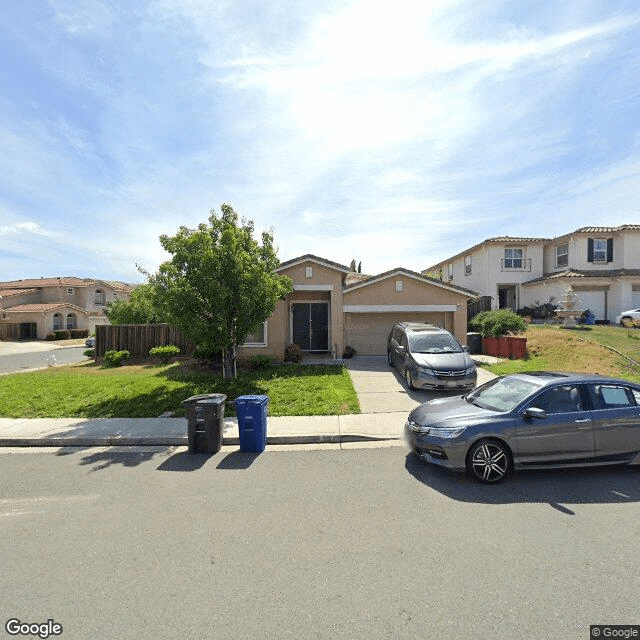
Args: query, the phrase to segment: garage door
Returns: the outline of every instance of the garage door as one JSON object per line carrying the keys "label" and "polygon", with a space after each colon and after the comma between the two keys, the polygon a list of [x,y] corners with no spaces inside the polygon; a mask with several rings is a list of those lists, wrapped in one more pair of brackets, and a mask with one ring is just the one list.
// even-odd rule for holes
{"label": "garage door", "polygon": [[595,316],[596,320],[606,320],[606,305],[605,301],[606,291],[585,291],[575,290],[576,297],[580,300],[579,307],[581,310],[585,310],[589,309]]}
{"label": "garage door", "polygon": [[445,324],[447,313],[346,313],[346,345],[353,347],[358,355],[386,355],[387,338],[394,324],[401,321],[428,322],[449,330],[452,328]]}

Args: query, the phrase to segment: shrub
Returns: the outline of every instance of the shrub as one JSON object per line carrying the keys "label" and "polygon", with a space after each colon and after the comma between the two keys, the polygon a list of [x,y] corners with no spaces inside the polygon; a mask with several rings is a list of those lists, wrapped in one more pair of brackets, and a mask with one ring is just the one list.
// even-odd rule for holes
{"label": "shrub", "polygon": [[542,304],[535,304],[531,306],[525,306],[517,310],[517,313],[522,316],[527,316],[534,319],[545,319],[554,318],[557,307],[557,305],[550,303],[546,303]]}
{"label": "shrub", "polygon": [[88,329],[73,329],[71,330],[70,331],[70,337],[74,339],[81,338],[86,338],[90,335]]}
{"label": "shrub", "polygon": [[287,347],[286,346],[284,357],[285,362],[294,362],[298,363],[302,361],[303,357],[303,354],[298,344],[294,343]]}
{"label": "shrub", "polygon": [[57,339],[56,334],[53,332],[51,332],[46,335],[45,340],[49,341],[53,341]]}
{"label": "shrub", "polygon": [[353,357],[356,353],[356,350],[350,346],[346,346],[343,354],[342,355],[343,358],[349,358]]}
{"label": "shrub", "polygon": [[476,331],[480,332],[484,337],[489,336],[497,337],[511,333],[517,333],[526,330],[526,323],[522,317],[509,309],[501,309],[482,312],[474,317],[469,323],[469,327]]}
{"label": "shrub", "polygon": [[70,337],[70,331],[68,330],[57,330],[53,333],[55,333],[55,339],[58,340],[62,340],[69,339]]}
{"label": "shrub", "polygon": [[161,346],[152,348],[149,352],[150,356],[155,357],[159,357],[163,364],[167,364],[171,362],[174,357],[180,353],[180,348],[174,345],[169,345],[165,346]]}
{"label": "shrub", "polygon": [[212,349],[204,347],[198,346],[194,351],[193,356],[199,361],[203,363],[207,363],[211,365],[222,364],[222,349]]}
{"label": "shrub", "polygon": [[131,356],[130,352],[127,350],[120,351],[110,350],[104,354],[104,361],[106,366],[117,367],[122,366],[123,362]]}
{"label": "shrub", "polygon": [[93,358],[95,357],[95,349],[88,349],[84,351],[84,354],[86,357]]}
{"label": "shrub", "polygon": [[249,366],[251,370],[262,370],[267,369],[271,366],[272,362],[272,357],[267,355],[259,355],[249,358]]}

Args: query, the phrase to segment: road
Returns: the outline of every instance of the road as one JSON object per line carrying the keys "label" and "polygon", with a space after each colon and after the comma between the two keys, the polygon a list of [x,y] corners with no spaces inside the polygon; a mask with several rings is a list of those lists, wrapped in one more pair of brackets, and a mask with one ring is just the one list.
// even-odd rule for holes
{"label": "road", "polygon": [[307,450],[269,449],[259,457],[228,448],[213,456],[187,454],[184,449],[117,450],[109,449],[0,452],[0,616],[33,623],[52,619],[63,626],[63,638],[294,638],[390,638],[587,640],[591,623],[638,624],[640,607],[640,469],[622,468],[518,473],[503,485],[488,487],[418,462],[401,447]]}
{"label": "road", "polygon": [[[26,343],[14,343],[10,351],[0,349],[0,374],[16,372],[46,367],[48,359],[52,354],[55,358],[56,365],[69,364],[89,360],[84,354],[87,349],[85,345],[74,347],[63,347],[47,346],[45,342],[37,350]],[[7,342],[0,345],[6,346]]]}

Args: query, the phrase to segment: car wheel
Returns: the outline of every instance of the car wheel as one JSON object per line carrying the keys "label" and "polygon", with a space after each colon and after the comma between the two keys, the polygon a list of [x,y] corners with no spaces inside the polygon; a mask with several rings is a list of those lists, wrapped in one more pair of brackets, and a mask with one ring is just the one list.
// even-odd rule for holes
{"label": "car wheel", "polygon": [[389,350],[388,349],[387,354],[388,365],[393,368],[393,364],[392,360],[391,351]]}
{"label": "car wheel", "polygon": [[488,484],[495,484],[500,482],[505,479],[511,470],[511,462],[510,453],[507,447],[498,441],[485,439],[477,442],[471,447],[467,455],[466,466],[469,473],[474,479],[480,482]]}
{"label": "car wheel", "polygon": [[409,369],[405,369],[405,377],[407,382],[407,386],[408,386],[410,390],[416,390],[416,388],[413,383],[412,375]]}
{"label": "car wheel", "polygon": [[626,328],[631,328],[633,325],[633,320],[634,319],[629,316],[625,316],[621,318],[620,322],[621,326],[628,327]]}

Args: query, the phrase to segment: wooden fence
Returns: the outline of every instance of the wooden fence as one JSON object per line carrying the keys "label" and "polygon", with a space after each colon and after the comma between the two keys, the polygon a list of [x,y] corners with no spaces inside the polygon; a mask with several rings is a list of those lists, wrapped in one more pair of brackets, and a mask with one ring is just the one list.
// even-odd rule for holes
{"label": "wooden fence", "polygon": [[158,346],[174,345],[180,348],[180,356],[188,356],[193,354],[195,346],[191,340],[183,338],[179,330],[166,324],[153,324],[149,325],[96,325],[96,344],[95,351],[96,358],[103,358],[106,351],[113,350],[119,351],[128,350],[132,357],[149,357],[149,352],[151,348]]}
{"label": "wooden fence", "polygon": [[476,315],[481,312],[491,310],[491,306],[492,300],[491,296],[483,296],[471,301],[469,301],[467,307],[467,320],[471,319]]}

